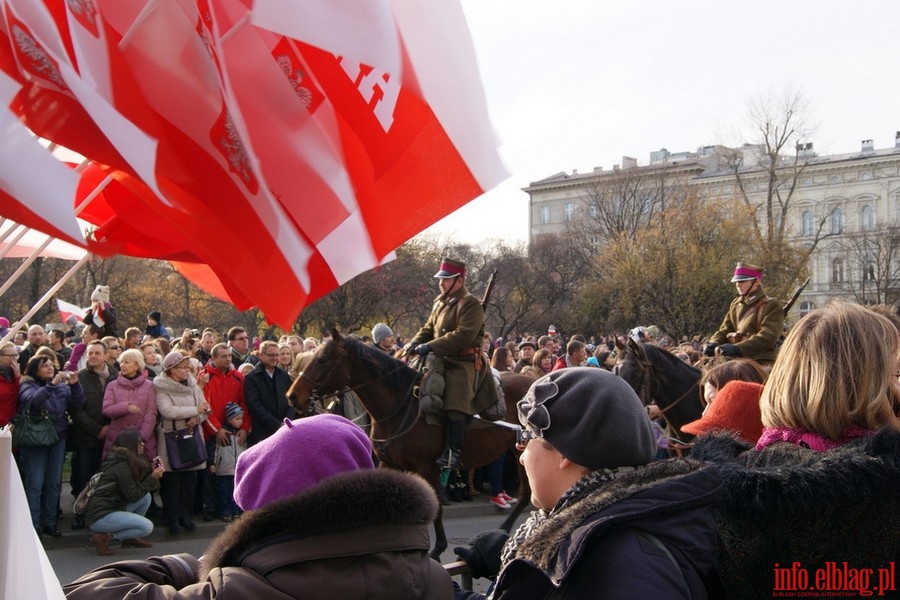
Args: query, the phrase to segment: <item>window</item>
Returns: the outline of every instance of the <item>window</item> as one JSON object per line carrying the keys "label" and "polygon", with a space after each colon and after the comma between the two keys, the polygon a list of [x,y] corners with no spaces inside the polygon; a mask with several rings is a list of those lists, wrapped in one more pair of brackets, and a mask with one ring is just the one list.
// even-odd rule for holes
{"label": "window", "polygon": [[572,221],[574,214],[575,208],[573,202],[569,202],[565,204],[565,221]]}
{"label": "window", "polygon": [[839,284],[844,282],[844,262],[842,258],[835,258],[832,262],[832,275],[831,279],[832,283],[836,283]]}
{"label": "window", "polygon": [[801,222],[801,226],[802,236],[813,236],[813,216],[812,212],[807,210],[802,213]]}
{"label": "window", "polygon": [[874,229],[874,211],[871,205],[866,204],[862,208],[860,218],[860,227],[862,231],[870,231]]}
{"label": "window", "polygon": [[540,214],[540,220],[541,224],[546,224],[550,223],[550,206],[542,206]]}
{"label": "window", "polygon": [[864,266],[863,279],[866,282],[876,282],[876,276],[875,263],[872,259],[867,259]]}
{"label": "window", "polygon": [[800,303],[798,311],[801,318],[805,316],[814,309],[814,303],[810,301],[805,301]]}
{"label": "window", "polygon": [[842,212],[840,208],[835,208],[831,214],[831,234],[837,234],[841,232],[843,225],[843,221]]}
{"label": "window", "polygon": [[596,204],[591,204],[589,208],[589,214],[591,219],[597,219],[599,216],[599,209]]}
{"label": "window", "polygon": [[595,251],[599,250],[599,240],[598,236],[595,235],[590,237],[590,246],[593,251]]}

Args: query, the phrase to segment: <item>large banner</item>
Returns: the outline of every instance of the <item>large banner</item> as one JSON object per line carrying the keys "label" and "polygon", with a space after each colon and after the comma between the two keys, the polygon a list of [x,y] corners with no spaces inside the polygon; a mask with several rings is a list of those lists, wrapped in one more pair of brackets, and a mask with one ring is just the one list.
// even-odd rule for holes
{"label": "large banner", "polygon": [[0,586],[3,592],[1,598],[10,599],[40,598],[64,600],[64,596],[60,583],[33,527],[22,482],[12,455],[12,443],[9,429],[0,427],[0,507],[2,530],[0,534]]}

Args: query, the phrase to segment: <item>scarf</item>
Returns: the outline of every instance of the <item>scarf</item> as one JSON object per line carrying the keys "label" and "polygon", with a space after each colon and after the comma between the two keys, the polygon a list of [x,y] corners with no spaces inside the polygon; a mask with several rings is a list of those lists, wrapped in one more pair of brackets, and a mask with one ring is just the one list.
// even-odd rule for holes
{"label": "scarf", "polygon": [[501,572],[508,563],[516,557],[518,547],[525,539],[529,538],[540,525],[557,514],[566,507],[576,502],[605,483],[614,479],[617,473],[634,470],[630,467],[616,469],[600,469],[587,474],[572,486],[560,499],[552,510],[548,512],[542,509],[533,511],[527,520],[513,534],[507,541],[501,552]]}
{"label": "scarf", "polygon": [[105,391],[106,386],[110,377],[110,373],[108,363],[104,362],[101,368],[96,368],[92,369],[92,372],[97,375],[100,381],[102,390]]}
{"label": "scarf", "polygon": [[875,432],[855,425],[846,428],[838,440],[833,440],[822,435],[800,428],[778,427],[764,428],[762,435],[756,445],[755,449],[760,450],[774,443],[784,441],[817,451],[827,451],[844,445],[856,438],[874,434]]}

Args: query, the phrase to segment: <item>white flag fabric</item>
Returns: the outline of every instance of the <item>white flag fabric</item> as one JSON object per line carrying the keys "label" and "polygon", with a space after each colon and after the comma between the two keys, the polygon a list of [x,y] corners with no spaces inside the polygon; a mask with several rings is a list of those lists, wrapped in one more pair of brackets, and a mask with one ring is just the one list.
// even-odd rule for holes
{"label": "white flag fabric", "polygon": [[65,598],[58,578],[55,573],[32,525],[23,485],[11,453],[12,443],[10,431],[5,427],[0,429],[0,505],[3,533],[0,537],[0,587],[4,599],[15,599],[36,598],[53,600]]}

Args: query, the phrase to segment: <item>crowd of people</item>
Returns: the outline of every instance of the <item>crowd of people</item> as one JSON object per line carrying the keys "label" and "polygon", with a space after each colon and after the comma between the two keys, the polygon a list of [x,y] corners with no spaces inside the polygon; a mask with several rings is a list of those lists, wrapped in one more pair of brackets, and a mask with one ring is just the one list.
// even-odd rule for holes
{"label": "crowd of people", "polygon": [[[639,327],[619,339],[537,336],[494,342],[478,323],[459,349],[439,340],[457,330],[454,303],[469,297],[463,286],[465,265],[444,260],[438,275],[441,293],[428,324],[405,345],[385,323],[374,326],[370,342],[388,353],[423,356],[438,352],[478,366],[471,344],[490,358],[488,373],[518,371],[535,379],[516,411],[522,430],[519,460],[530,483],[532,512],[515,531],[486,531],[456,550],[475,576],[492,580],[487,597],[497,599],[570,597],[765,598],[783,592],[888,596],[899,593],[893,571],[900,544],[900,318],[893,309],[837,302],[811,312],[794,325],[780,344],[769,337],[775,302],[760,291],[761,269],[740,264],[733,275],[738,295],[723,323],[724,341],[662,344],[681,359],[704,367],[696,387],[703,414],[680,429],[695,436],[687,456],[662,456],[653,411],[624,380],[612,372],[618,344],[658,344],[664,334],[653,326]],[[253,346],[248,331],[232,327],[219,342],[215,331],[189,332],[154,354],[160,371],[154,377],[142,337],[86,340],[81,371],[59,369],[60,360],[29,327],[27,343],[0,345],[0,391],[4,414],[14,414],[22,404],[56,414],[60,441],[52,447],[18,450],[33,522],[39,535],[56,535],[61,461],[68,429],[81,428],[78,484],[100,473],[84,522],[99,553],[109,554],[112,541],[144,549],[150,522],[144,517],[159,486],[170,534],[193,528],[194,513],[231,522],[201,559],[184,554],[117,562],[89,573],[64,588],[72,598],[180,596],[185,598],[279,594],[290,597],[482,598],[482,594],[462,589],[428,554],[428,527],[440,510],[436,493],[418,476],[374,468],[371,443],[361,428],[337,414],[300,418],[283,396],[308,342],[295,335]],[[196,431],[206,451],[201,462],[175,469],[174,444],[189,443]],[[461,443],[449,432],[443,467],[457,462]],[[492,496],[505,498],[501,478],[493,465],[487,470]],[[110,345],[129,348],[110,360]],[[293,351],[292,362],[282,358],[282,346]],[[843,568],[843,577],[819,576]],[[16,358],[29,355],[22,371]]]}

